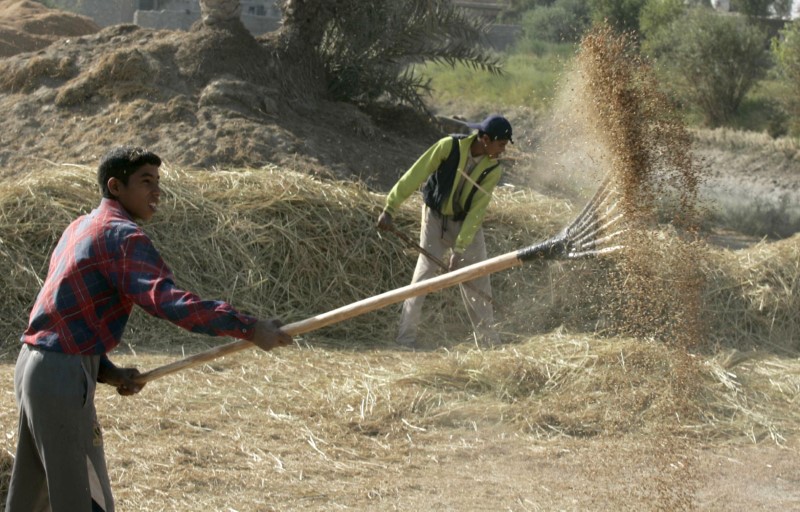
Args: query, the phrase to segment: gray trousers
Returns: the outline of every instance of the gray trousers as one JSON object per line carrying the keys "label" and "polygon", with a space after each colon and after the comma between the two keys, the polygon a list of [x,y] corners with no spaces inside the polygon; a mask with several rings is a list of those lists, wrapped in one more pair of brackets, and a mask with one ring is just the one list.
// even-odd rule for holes
{"label": "gray trousers", "polygon": [[[491,345],[499,343],[499,337],[493,326],[494,320],[492,303],[483,299],[474,289],[480,290],[491,298],[491,286],[489,276],[483,276],[471,281],[469,287],[460,284],[460,291],[478,343]],[[446,263],[444,257],[447,250],[452,249],[463,223],[449,219],[445,222],[442,217],[423,204],[420,245],[432,255]],[[416,343],[417,331],[421,318],[425,295],[405,299],[403,304],[397,339],[398,344],[411,345]],[[479,228],[470,246],[463,252],[463,267],[486,260],[486,251],[483,231]],[[437,275],[440,267],[425,255],[420,253],[411,284],[429,279]]]}
{"label": "gray trousers", "polygon": [[81,356],[42,351],[23,344],[17,360],[15,372],[15,385],[16,399],[20,410],[17,449],[12,472],[5,512],[90,512],[99,508],[107,512],[113,512],[114,507],[104,454],[101,430],[97,422],[94,398],[100,356]]}

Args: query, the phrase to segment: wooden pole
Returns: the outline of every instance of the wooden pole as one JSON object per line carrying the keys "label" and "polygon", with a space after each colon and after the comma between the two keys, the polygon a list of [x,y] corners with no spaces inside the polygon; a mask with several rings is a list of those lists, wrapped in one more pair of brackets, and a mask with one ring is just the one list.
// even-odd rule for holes
{"label": "wooden pole", "polygon": [[[483,276],[520,265],[525,261],[536,258],[555,258],[563,255],[563,247],[559,248],[563,241],[559,239],[553,239],[518,251],[508,253],[423,281],[377,295],[301,321],[282,326],[283,331],[293,336],[304,334],[384,307],[410,298],[447,288]],[[247,340],[238,341],[219,346],[143,373],[137,377],[136,382],[145,383],[182,370],[255,346]]]}
{"label": "wooden pole", "polygon": [[[597,256],[614,252],[624,248],[620,246],[597,248],[592,244],[592,249],[586,250],[576,247],[570,239],[571,233],[595,215],[598,205],[605,202],[611,194],[607,179],[576,219],[560,234],[543,242],[512,252],[508,253],[423,281],[377,295],[304,320],[283,326],[282,330],[293,336],[304,334],[384,307],[410,298],[436,291],[519,265],[525,262],[536,259],[572,259]],[[235,342],[219,346],[141,374],[136,378],[136,382],[145,383],[182,370],[255,346],[247,340],[240,340]],[[622,232],[618,232],[602,239],[606,241]],[[599,219],[594,222],[601,222],[606,215],[602,211]]]}
{"label": "wooden pole", "polygon": [[[392,225],[388,230],[392,232],[407,244],[411,248],[428,258],[428,260],[435,264],[446,272],[450,270],[447,264],[432,254],[401,231]],[[489,294],[478,288],[472,283],[464,283],[464,286],[468,288],[483,299],[488,304],[493,304],[493,299]]]}

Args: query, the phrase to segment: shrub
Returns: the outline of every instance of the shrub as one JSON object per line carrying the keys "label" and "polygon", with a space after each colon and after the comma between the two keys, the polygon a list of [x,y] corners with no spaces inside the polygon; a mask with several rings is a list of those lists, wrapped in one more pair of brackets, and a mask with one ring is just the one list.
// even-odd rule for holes
{"label": "shrub", "polygon": [[667,27],[674,21],[682,16],[686,10],[685,0],[648,0],[641,10],[639,24],[640,22],[640,30],[644,37],[652,37],[661,29]]}
{"label": "shrub", "polygon": [[596,23],[607,22],[618,31],[628,31],[639,32],[639,20],[641,12],[647,0],[589,0],[588,2],[591,12],[591,18]]}
{"label": "shrub", "polygon": [[328,96],[335,100],[368,104],[384,97],[411,105],[422,111],[427,110],[420,96],[427,90],[427,83],[413,72],[413,64],[434,61],[453,65],[460,63],[476,69],[499,73],[500,69],[496,59],[484,43],[486,32],[486,23],[471,16],[448,0],[378,0],[370,2],[359,0],[306,0],[302,2],[286,2],[282,4],[283,24],[280,33],[285,59],[298,78],[293,81],[297,88],[303,88],[306,81],[322,76]]}
{"label": "shrub", "polygon": [[791,129],[794,134],[800,135],[800,21],[795,20],[780,32],[780,37],[772,41],[772,54],[776,61],[778,74],[787,88],[787,97],[785,101],[785,107],[791,114]]}
{"label": "shrub", "polygon": [[578,42],[583,34],[590,24],[589,9],[583,0],[557,0],[553,5],[536,8],[527,12],[523,17],[522,23],[526,37],[531,39],[557,43],[562,42]]}
{"label": "shrub", "polygon": [[746,94],[765,75],[769,65],[766,34],[762,29],[749,23],[746,18],[739,16],[721,15],[707,9],[694,8],[644,42],[643,50],[654,58],[661,73],[668,75],[674,92],[688,104],[697,108],[702,112],[705,124],[712,127],[720,126],[729,122],[737,112]]}

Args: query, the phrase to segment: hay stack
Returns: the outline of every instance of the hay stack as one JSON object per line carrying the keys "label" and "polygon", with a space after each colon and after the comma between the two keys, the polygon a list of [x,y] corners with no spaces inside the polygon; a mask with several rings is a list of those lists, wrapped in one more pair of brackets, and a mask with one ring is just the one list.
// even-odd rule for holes
{"label": "hay stack", "polygon": [[796,357],[800,351],[800,250],[800,234],[787,239],[771,243],[762,242],[749,248],[736,251],[710,251],[702,272],[709,277],[705,298],[711,335],[717,344],[743,351],[763,350]]}
{"label": "hay stack", "polygon": [[[384,200],[358,184],[320,181],[306,175],[276,168],[255,171],[229,172],[191,172],[163,170],[161,209],[146,229],[175,274],[178,285],[207,297],[228,300],[238,308],[259,315],[275,315],[290,323],[408,284],[416,257],[397,238],[379,236],[374,224]],[[46,274],[49,256],[63,229],[79,214],[89,212],[99,201],[93,169],[75,166],[55,166],[49,170],[0,183],[0,249],[5,265],[2,281],[6,291],[0,303],[4,313],[0,329],[5,350],[13,349],[27,321],[28,312]],[[540,239],[556,230],[552,211],[567,215],[569,206],[526,193],[503,192],[499,200],[508,206],[487,222],[487,235],[492,252],[501,253]],[[393,308],[368,314],[321,331],[320,335],[344,344],[385,342],[393,338],[397,315]],[[191,335],[135,310],[125,341],[139,348],[160,349]],[[432,337],[444,337],[448,327],[466,323],[456,289],[432,295]],[[419,202],[413,201],[400,213],[397,225],[411,236],[417,237]],[[510,273],[497,279],[507,298],[530,296],[516,280],[518,273]],[[195,337],[200,344],[217,343],[209,338]]]}
{"label": "hay stack", "polygon": [[[241,309],[261,315],[276,315],[291,323],[408,284],[417,255],[392,235],[380,236],[373,225],[384,200],[358,184],[324,181],[283,169],[267,168],[240,172],[188,172],[164,169],[162,208],[146,229],[174,272],[179,285],[207,297],[228,300]],[[93,169],[76,166],[54,166],[49,170],[0,183],[0,253],[3,263],[0,332],[5,355],[15,354],[17,341],[26,324],[30,308],[46,274],[49,256],[63,229],[78,215],[92,210],[99,200]],[[708,282],[699,307],[710,337],[717,345],[746,349],[783,347],[783,351],[796,351],[797,315],[798,237],[774,244],[762,244],[741,253],[707,249],[696,263]],[[500,328],[511,341],[562,327],[574,332],[613,333],[609,326],[620,322],[603,291],[609,280],[613,261],[584,261],[523,266],[493,275]],[[574,206],[527,191],[501,187],[484,225],[490,254],[503,254],[552,235],[576,213]],[[393,339],[399,306],[392,306],[313,333],[314,338],[346,346],[386,343]],[[455,288],[431,294],[426,320],[428,343],[438,347],[468,334],[468,323]],[[163,350],[192,338],[198,349],[218,341],[190,334],[135,310],[125,341],[137,349]],[[662,231],[652,256],[665,264],[653,266],[651,278],[666,282],[675,278],[670,259],[676,257],[677,234]],[[420,204],[416,199],[402,209],[397,220],[400,229],[416,238]]]}

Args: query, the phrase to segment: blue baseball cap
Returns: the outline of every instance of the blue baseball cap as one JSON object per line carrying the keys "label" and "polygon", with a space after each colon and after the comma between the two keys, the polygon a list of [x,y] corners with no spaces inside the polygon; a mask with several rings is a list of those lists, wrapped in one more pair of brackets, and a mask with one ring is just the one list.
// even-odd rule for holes
{"label": "blue baseball cap", "polygon": [[497,114],[493,114],[486,117],[481,123],[466,123],[470,128],[477,129],[481,132],[486,133],[493,140],[508,140],[513,144],[512,133],[512,128],[510,123],[504,116]]}

